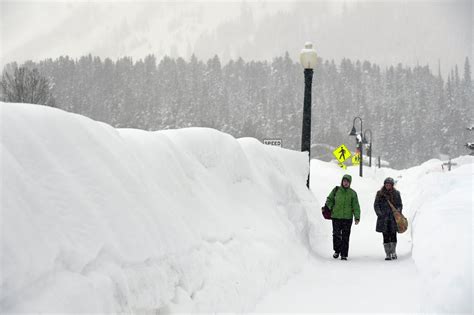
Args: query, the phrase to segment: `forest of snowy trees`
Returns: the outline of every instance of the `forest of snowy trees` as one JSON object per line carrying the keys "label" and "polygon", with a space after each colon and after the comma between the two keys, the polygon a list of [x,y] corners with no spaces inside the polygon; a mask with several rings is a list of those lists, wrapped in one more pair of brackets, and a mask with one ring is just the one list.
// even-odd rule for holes
{"label": "forest of snowy trees", "polygon": [[[102,121],[117,127],[130,127],[151,130],[197,126],[215,128],[237,137],[278,138],[283,139],[283,147],[296,150],[300,149],[304,83],[303,68],[287,55],[275,58],[272,62],[232,60],[223,66],[218,55],[204,63],[192,55],[191,60],[164,58],[158,61],[152,54],[138,62],[126,57],[115,61],[87,55],[75,60],[68,57],[61,57],[55,60],[49,59],[37,63],[29,61],[22,66],[33,69],[37,68],[42,75],[49,78],[57,107]],[[365,129],[371,129],[373,134],[373,156],[380,156],[397,169],[415,165],[441,154],[453,157],[468,153],[463,144],[471,140],[465,127],[472,125],[472,85],[469,61],[467,57],[462,68],[454,67],[446,79],[437,68],[434,73],[428,66],[407,67],[400,64],[383,69],[375,64],[345,59],[338,63],[321,59],[314,73],[313,88],[312,144],[329,144],[334,147],[344,143],[354,149],[354,139],[348,136],[355,115],[362,117]],[[5,66],[5,71],[10,71],[18,66],[14,63]],[[316,146],[313,155],[325,158],[317,149],[324,146]]]}

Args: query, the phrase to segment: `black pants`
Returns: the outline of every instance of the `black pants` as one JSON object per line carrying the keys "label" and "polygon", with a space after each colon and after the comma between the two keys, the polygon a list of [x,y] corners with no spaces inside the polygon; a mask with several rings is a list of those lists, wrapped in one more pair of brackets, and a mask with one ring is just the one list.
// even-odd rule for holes
{"label": "black pants", "polygon": [[383,241],[384,245],[386,243],[397,242],[397,233],[395,232],[386,232],[388,233],[383,233]]}
{"label": "black pants", "polygon": [[352,219],[332,219],[333,231],[333,248],[335,252],[340,253],[342,257],[347,257],[348,255],[349,246],[350,232],[351,234]]}

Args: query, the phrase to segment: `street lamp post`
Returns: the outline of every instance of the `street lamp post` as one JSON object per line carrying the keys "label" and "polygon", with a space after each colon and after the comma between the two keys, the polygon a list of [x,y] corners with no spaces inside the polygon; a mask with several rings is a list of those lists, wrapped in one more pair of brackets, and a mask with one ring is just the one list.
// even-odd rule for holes
{"label": "street lamp post", "polygon": [[[353,122],[353,126],[351,131],[349,135],[351,136],[355,136],[356,138],[356,142],[358,143],[360,154],[359,174],[360,177],[364,176],[363,175],[363,128],[362,119],[358,116],[354,118]],[[360,119],[360,140],[359,138],[355,127],[355,123],[356,119]]]}
{"label": "street lamp post", "polygon": [[[372,131],[370,129],[366,129],[366,131],[364,133],[364,142],[369,144],[368,150],[369,160],[369,167],[371,167],[372,151]],[[368,143],[367,140],[366,133],[369,132],[370,137],[370,141]]]}
{"label": "street lamp post", "polygon": [[[312,88],[313,68],[315,67],[317,60],[317,56],[316,52],[313,48],[313,44],[310,42],[306,42],[305,47],[300,54],[300,61],[304,69],[305,84],[304,99],[303,118],[302,127],[302,131],[301,152],[308,152],[309,161],[310,161],[311,139],[311,96]],[[307,187],[309,188],[310,173],[308,170]]]}

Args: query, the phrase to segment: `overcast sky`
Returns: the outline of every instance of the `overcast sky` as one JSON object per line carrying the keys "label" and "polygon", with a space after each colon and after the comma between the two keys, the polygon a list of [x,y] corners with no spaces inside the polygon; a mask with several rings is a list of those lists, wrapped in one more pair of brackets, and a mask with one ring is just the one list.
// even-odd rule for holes
{"label": "overcast sky", "polygon": [[472,34],[473,7],[471,0],[399,1],[247,1],[243,4],[239,1],[182,1],[178,3],[158,1],[121,2],[107,1],[1,1],[1,66],[13,61],[38,60],[68,55],[75,58],[88,53],[114,59],[123,56],[131,56],[136,59],[142,58],[149,54],[155,54],[160,58],[166,55],[188,58],[193,53],[204,59],[217,54],[225,61],[241,56],[245,59],[270,59],[287,51],[296,61],[300,49],[307,39],[314,42],[318,52],[323,58],[339,60],[344,57],[371,61],[384,65],[402,63],[410,65],[428,64],[437,69],[438,60],[445,72],[455,64],[462,65],[466,56],[472,56],[473,45]]}

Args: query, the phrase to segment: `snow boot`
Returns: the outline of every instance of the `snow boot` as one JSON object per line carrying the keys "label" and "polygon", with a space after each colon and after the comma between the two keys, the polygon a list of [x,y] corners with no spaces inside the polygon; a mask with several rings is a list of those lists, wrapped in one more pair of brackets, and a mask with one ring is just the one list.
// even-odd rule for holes
{"label": "snow boot", "polygon": [[384,243],[384,245],[383,243],[384,247],[386,255],[385,261],[386,260],[392,260],[391,249],[391,243]]}
{"label": "snow boot", "polygon": [[347,257],[343,256],[341,256],[341,260],[347,260]]}
{"label": "snow boot", "polygon": [[339,258],[340,253],[336,252],[333,254],[333,258],[335,259]]}
{"label": "snow boot", "polygon": [[397,259],[396,248],[397,243],[395,242],[393,242],[388,244],[392,245],[391,246],[391,259],[393,260]]}

